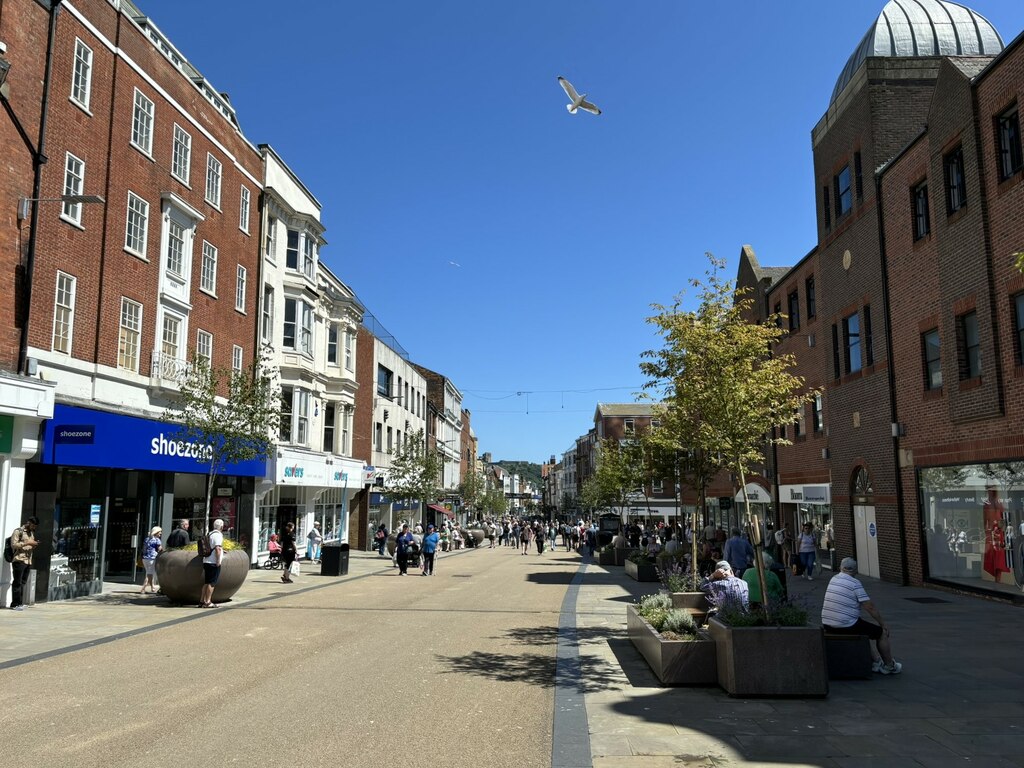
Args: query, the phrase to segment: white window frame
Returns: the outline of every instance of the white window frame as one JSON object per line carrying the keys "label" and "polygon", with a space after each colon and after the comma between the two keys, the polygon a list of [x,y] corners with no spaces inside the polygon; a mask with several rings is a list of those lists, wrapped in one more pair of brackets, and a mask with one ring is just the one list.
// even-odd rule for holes
{"label": "white window frame", "polygon": [[152,158],[153,131],[155,122],[155,103],[136,87],[134,93],[131,144],[148,157]]}
{"label": "white window frame", "polygon": [[219,209],[221,204],[221,192],[223,169],[223,165],[212,153],[208,153],[207,160],[205,200],[214,207]]}
{"label": "white window frame", "polygon": [[179,125],[175,123],[173,130],[171,168],[172,176],[182,182],[186,187],[190,187],[191,152],[192,144],[192,136]]}
{"label": "white window frame", "polygon": [[[188,244],[189,237],[187,227],[171,215],[167,221],[167,230],[166,249],[164,255],[164,269],[170,278],[180,283],[184,282],[186,278],[186,255],[189,251]],[[179,251],[174,248],[175,242],[181,245]],[[175,234],[176,229],[180,230],[180,234]]]}
{"label": "white window frame", "polygon": [[233,345],[232,350],[232,370],[235,372],[241,372],[243,367],[243,359],[244,351],[242,347],[238,345]]}
{"label": "white window frame", "polygon": [[169,357],[176,362],[184,362],[184,355],[182,354],[183,334],[185,330],[185,319],[180,315],[169,311],[165,309],[162,314],[159,328],[160,356],[162,363],[162,369],[165,371],[177,369],[177,365],[169,367],[167,362],[168,352],[168,331],[173,328],[174,333],[173,354]]}
{"label": "white window frame", "polygon": [[200,273],[200,289],[216,298],[217,282],[217,271],[218,249],[205,239],[202,244],[201,268]]}
{"label": "white window frame", "polygon": [[[85,161],[67,151],[66,156],[64,180],[64,195],[83,195],[85,168]],[[82,210],[82,202],[63,202],[62,207],[61,218],[81,228]]]}
{"label": "white window frame", "polygon": [[127,370],[135,373],[139,373],[139,364],[141,344],[141,336],[143,312],[143,305],[126,297],[122,297],[119,327],[117,369]]}
{"label": "white window frame", "polygon": [[327,365],[334,367],[338,367],[338,338],[340,331],[340,325],[337,323],[329,323],[327,338],[327,354],[326,359]]}
{"label": "white window frame", "polygon": [[80,39],[76,37],[74,59],[72,70],[72,80],[70,98],[71,102],[82,108],[85,112],[90,114],[92,64],[93,58],[93,50]]}
{"label": "white window frame", "polygon": [[272,262],[276,262],[276,255],[278,219],[271,216],[268,220],[266,238],[264,246],[265,250],[264,256]]}
{"label": "white window frame", "polygon": [[354,346],[355,336],[350,329],[346,329],[345,334],[344,366],[347,371],[354,371]]}
{"label": "white window frame", "polygon": [[235,309],[244,315],[246,312],[246,302],[247,272],[246,268],[238,264],[236,274]]}
{"label": "white window frame", "polygon": [[271,343],[273,338],[274,318],[274,287],[265,284],[263,294],[262,320],[261,331],[261,339],[267,343]]}
{"label": "white window frame", "polygon": [[249,235],[251,196],[250,190],[242,184],[240,194],[239,229]]}
{"label": "white window frame", "polygon": [[126,227],[124,249],[130,253],[146,261],[148,237],[149,212],[150,206],[148,202],[129,190],[127,200]]}
{"label": "white window frame", "polygon": [[301,256],[302,260],[301,268],[304,275],[310,280],[315,280],[316,248],[316,242],[311,233],[307,232],[303,236],[303,243]]}
{"label": "white window frame", "polygon": [[297,317],[297,345],[300,352],[312,356],[314,349],[313,345],[314,341],[314,308],[308,303],[302,300],[301,305],[301,312]]}
{"label": "white window frame", "polygon": [[205,359],[208,367],[212,367],[213,343],[213,336],[210,332],[200,329],[197,330],[196,353],[196,357]]}
{"label": "white window frame", "polygon": [[70,355],[72,350],[74,323],[75,302],[77,290],[77,278],[59,270],[56,277],[53,323],[51,339],[51,347],[54,352]]}

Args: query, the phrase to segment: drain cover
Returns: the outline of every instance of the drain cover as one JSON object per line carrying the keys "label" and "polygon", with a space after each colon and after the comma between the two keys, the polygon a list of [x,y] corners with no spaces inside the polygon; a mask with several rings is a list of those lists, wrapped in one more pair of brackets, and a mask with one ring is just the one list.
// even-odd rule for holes
{"label": "drain cover", "polygon": [[943,604],[950,603],[950,601],[934,597],[912,597],[904,599],[921,604]]}

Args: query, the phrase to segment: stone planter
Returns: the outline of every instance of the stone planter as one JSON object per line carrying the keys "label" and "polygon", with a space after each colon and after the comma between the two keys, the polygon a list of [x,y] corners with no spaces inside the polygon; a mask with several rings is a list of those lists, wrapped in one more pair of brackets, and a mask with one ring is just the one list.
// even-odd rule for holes
{"label": "stone planter", "polygon": [[602,566],[610,566],[615,564],[615,557],[614,552],[598,551],[598,564]]}
{"label": "stone planter", "polygon": [[625,574],[640,582],[655,582],[659,581],[656,567],[652,564],[639,565],[629,560],[625,560]]}
{"label": "stone planter", "polygon": [[639,615],[636,606],[627,604],[627,626],[629,638],[643,656],[661,683],[665,685],[713,685],[717,682],[716,645],[703,630],[698,633],[697,640],[666,640],[648,623]]}
{"label": "stone planter", "polygon": [[613,550],[614,564],[616,566],[624,566],[628,552],[627,548],[616,548]]}
{"label": "stone planter", "polygon": [[828,678],[825,656],[824,636],[821,627],[729,627],[713,617],[709,622],[709,632],[716,645],[718,684],[732,697],[768,696],[781,697],[825,697],[828,693]]}
{"label": "stone planter", "polygon": [[[198,604],[204,579],[204,572],[201,558],[196,551],[178,550],[165,550],[158,555],[155,564],[158,582],[162,593],[174,604]],[[244,582],[250,566],[250,558],[245,550],[224,551],[220,579],[214,590],[213,602],[218,603],[226,602],[237,592]]]}
{"label": "stone planter", "polygon": [[472,536],[474,540],[476,547],[482,544],[486,537],[486,533],[484,529],[480,528],[474,528],[469,530],[469,532]]}

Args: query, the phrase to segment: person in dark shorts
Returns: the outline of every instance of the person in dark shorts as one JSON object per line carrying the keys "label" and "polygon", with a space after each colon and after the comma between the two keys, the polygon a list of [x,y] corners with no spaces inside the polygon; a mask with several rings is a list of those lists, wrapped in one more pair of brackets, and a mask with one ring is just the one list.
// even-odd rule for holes
{"label": "person in dark shorts", "polygon": [[291,565],[295,561],[297,554],[297,550],[295,536],[295,525],[291,521],[285,524],[281,537],[281,552],[284,570],[281,580],[285,583],[292,583],[291,574]]}
{"label": "person in dark shorts", "polygon": [[223,556],[223,520],[217,518],[213,523],[213,529],[207,535],[210,554],[203,558],[204,579],[199,606],[203,608],[211,608],[216,607],[212,600],[213,594],[220,575]]}
{"label": "person in dark shorts", "polygon": [[[840,571],[829,582],[824,598],[821,616],[822,625],[828,632],[849,634],[866,635],[875,643],[875,651],[872,670],[884,675],[899,674],[903,665],[895,660],[892,653],[888,627],[866,592],[862,584],[855,576],[858,567],[855,559],[848,557],[841,560]],[[878,624],[865,621],[860,614],[862,607]]]}

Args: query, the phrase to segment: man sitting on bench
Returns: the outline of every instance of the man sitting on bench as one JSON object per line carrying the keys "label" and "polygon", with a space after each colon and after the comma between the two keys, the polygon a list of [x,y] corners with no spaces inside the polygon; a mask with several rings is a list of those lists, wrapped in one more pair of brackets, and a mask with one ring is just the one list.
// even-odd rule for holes
{"label": "man sitting on bench", "polygon": [[[903,665],[896,661],[892,654],[888,628],[859,580],[855,578],[857,563],[855,559],[848,557],[842,560],[840,570],[829,582],[824,598],[821,617],[822,624],[826,632],[841,634],[865,635],[874,641],[876,652],[873,659],[872,671],[887,675],[900,673]],[[860,615],[862,607],[878,624],[866,621]]]}

